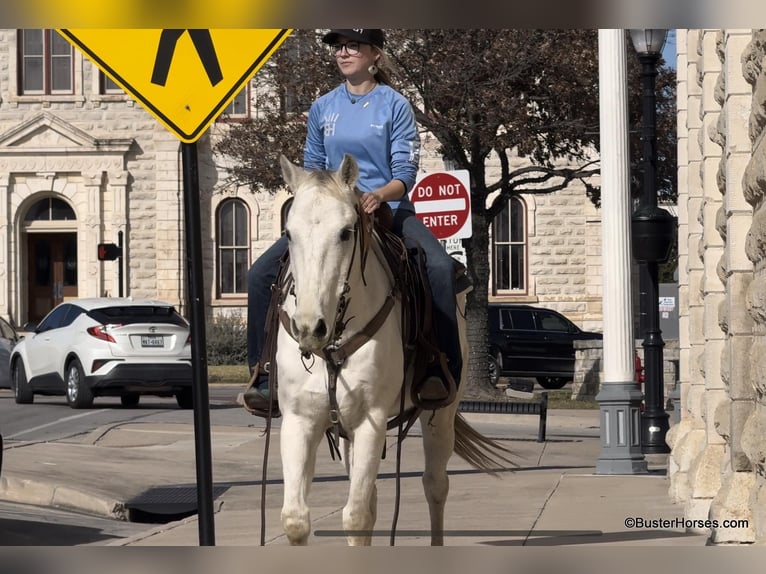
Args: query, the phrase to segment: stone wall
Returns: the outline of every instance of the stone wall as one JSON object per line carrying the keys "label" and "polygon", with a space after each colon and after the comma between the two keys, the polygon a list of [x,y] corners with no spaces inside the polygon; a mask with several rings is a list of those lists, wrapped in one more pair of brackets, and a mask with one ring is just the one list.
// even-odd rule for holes
{"label": "stone wall", "polygon": [[[766,543],[766,483],[764,474],[766,415],[762,382],[766,364],[762,334],[766,332],[766,276],[762,273],[766,266],[766,228],[763,207],[766,194],[766,150],[762,137],[766,119],[766,70],[762,67],[766,53],[766,33],[758,30],[678,30],[679,165],[680,343],[681,421],[672,427],[667,438],[672,450],[669,462],[670,496],[685,505],[685,519],[710,518],[722,525],[709,531],[711,544]],[[722,520],[746,519],[746,527],[723,528]]]}
{"label": "stone wall", "polygon": [[[575,353],[575,375],[572,384],[572,400],[594,400],[599,391],[602,379],[601,372],[603,347],[601,340],[574,341]],[[663,350],[663,377],[665,410],[672,410],[671,394],[675,391],[678,381],[679,351],[678,340],[672,339],[666,341]],[[642,341],[636,340],[636,352],[644,365]]]}

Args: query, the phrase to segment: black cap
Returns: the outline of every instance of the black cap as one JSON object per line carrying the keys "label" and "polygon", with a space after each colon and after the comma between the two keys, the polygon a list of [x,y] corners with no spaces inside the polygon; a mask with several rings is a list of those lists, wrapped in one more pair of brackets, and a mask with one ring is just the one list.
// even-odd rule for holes
{"label": "black cap", "polygon": [[381,29],[333,29],[322,38],[322,41],[327,44],[334,44],[340,35],[346,37],[351,40],[369,44],[382,48],[385,42],[385,32]]}

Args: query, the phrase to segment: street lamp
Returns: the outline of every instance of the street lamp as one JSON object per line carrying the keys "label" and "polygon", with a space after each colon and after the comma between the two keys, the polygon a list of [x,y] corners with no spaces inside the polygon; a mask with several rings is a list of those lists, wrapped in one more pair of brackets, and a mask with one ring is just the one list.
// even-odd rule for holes
{"label": "street lamp", "polygon": [[633,29],[629,31],[642,68],[642,128],[641,132],[642,152],[642,188],[637,207],[632,216],[632,245],[633,255],[640,267],[640,307],[645,369],[645,407],[641,417],[641,433],[642,451],[647,454],[671,452],[665,439],[669,426],[669,417],[664,407],[663,342],[659,325],[659,301],[658,264],[668,260],[676,236],[676,219],[657,205],[656,148],[656,104],[655,87],[658,63],[667,33],[665,29]]}

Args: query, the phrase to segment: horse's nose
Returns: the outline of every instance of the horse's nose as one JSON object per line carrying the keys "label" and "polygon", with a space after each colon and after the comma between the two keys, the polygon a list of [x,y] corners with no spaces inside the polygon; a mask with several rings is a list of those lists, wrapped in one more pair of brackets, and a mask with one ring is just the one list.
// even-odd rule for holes
{"label": "horse's nose", "polygon": [[327,324],[323,318],[319,318],[307,320],[297,315],[291,319],[291,329],[293,334],[299,342],[307,348],[313,348],[325,341],[328,334],[328,328]]}
{"label": "horse's nose", "polygon": [[314,331],[314,336],[319,339],[324,339],[327,334],[327,326],[324,320],[321,317],[317,322]]}

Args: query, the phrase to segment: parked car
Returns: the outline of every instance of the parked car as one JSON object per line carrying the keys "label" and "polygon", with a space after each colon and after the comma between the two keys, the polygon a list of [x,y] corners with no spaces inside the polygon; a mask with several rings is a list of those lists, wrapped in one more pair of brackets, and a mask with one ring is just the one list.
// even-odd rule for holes
{"label": "parked car", "polygon": [[19,339],[17,331],[5,320],[0,317],[0,388],[10,388],[10,365],[9,360],[12,349]]}
{"label": "parked car", "polygon": [[575,352],[573,344],[574,340],[602,339],[602,333],[584,331],[564,316],[553,310],[525,305],[489,303],[488,307],[490,379],[496,385],[500,376],[535,378],[544,389],[558,389],[574,379]]}
{"label": "parked car", "polygon": [[10,360],[11,386],[17,403],[32,403],[35,395],[64,395],[71,408],[88,408],[97,396],[119,396],[123,406],[137,406],[141,395],[175,396],[178,406],[187,409],[193,407],[190,332],[188,322],[168,303],[150,300],[134,300],[127,298],[93,298],[68,301],[57,306],[38,324],[27,324],[24,329],[31,332],[14,347]]}

